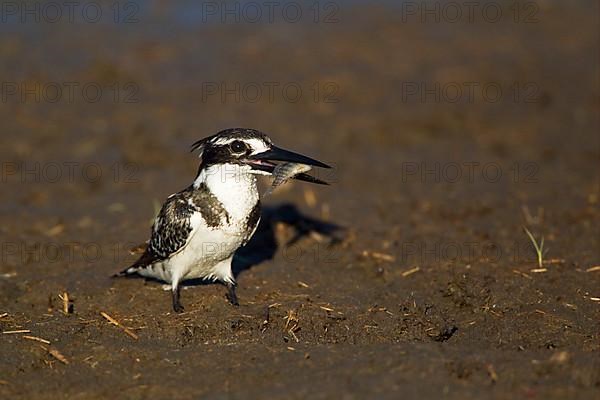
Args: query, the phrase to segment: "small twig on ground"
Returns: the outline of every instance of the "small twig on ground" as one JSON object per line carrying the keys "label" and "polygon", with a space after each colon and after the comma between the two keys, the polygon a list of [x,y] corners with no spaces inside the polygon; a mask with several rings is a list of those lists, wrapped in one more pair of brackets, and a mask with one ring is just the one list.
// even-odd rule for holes
{"label": "small twig on ground", "polygon": [[27,335],[25,335],[21,336],[25,339],[30,340],[37,341],[46,344],[50,344],[50,341],[47,340],[39,337]]}
{"label": "small twig on ground", "polygon": [[295,333],[295,332],[299,330],[299,319],[296,312],[293,310],[288,310],[288,311],[287,315],[283,318],[287,321],[286,322],[284,329],[286,331],[289,333],[298,344],[299,340],[299,339]]}
{"label": "small twig on ground", "polygon": [[406,277],[410,275],[419,271],[420,271],[420,267],[414,267],[414,268],[407,270],[401,273],[402,277]]}
{"label": "small twig on ground", "polygon": [[62,300],[63,304],[63,313],[66,315],[72,313],[72,308],[70,302],[69,296],[67,292],[65,291],[61,294],[63,295],[59,294],[59,298]]}
{"label": "small twig on ground", "polygon": [[27,333],[31,333],[31,331],[26,329],[24,330],[17,330],[7,331],[3,331],[3,334],[18,334]]}
{"label": "small twig on ground", "polygon": [[54,348],[50,347],[40,346],[41,348],[45,350],[52,356],[64,364],[69,364],[69,362],[67,359],[61,352]]}
{"label": "small twig on ground", "polygon": [[515,270],[511,271],[514,273],[522,276],[528,279],[534,279],[531,276],[521,271],[519,271],[515,269]]}
{"label": "small twig on ground", "polygon": [[539,268],[535,269],[531,269],[530,272],[535,273],[540,273],[547,272],[547,269],[545,268]]}
{"label": "small twig on ground", "polygon": [[132,331],[128,328],[119,323],[119,322],[106,313],[104,312],[100,312],[101,315],[110,323],[120,328],[128,335],[133,338],[133,339],[138,340],[138,336]]}
{"label": "small twig on ground", "polygon": [[360,254],[365,258],[372,258],[379,261],[391,262],[395,262],[395,257],[391,255],[383,253],[377,252],[373,252],[365,250]]}

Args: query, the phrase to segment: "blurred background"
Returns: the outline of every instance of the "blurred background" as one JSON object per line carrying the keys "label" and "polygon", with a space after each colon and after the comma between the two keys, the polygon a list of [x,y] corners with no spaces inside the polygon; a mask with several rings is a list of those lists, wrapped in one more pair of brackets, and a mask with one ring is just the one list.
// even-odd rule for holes
{"label": "blurred background", "polygon": [[[423,396],[554,396],[591,395],[600,383],[598,355],[599,247],[599,144],[598,3],[585,1],[335,1],[150,1],[37,2],[1,1],[0,10],[1,214],[0,312],[3,331],[26,329],[49,340],[70,362],[69,366],[18,335],[4,335],[0,365],[1,395],[99,398],[116,390],[131,397],[156,396],[310,397]],[[191,315],[171,316],[161,286],[134,280],[111,282],[107,276],[136,259],[129,249],[147,239],[151,220],[166,197],[192,183],[198,159],[188,151],[192,142],[228,127],[251,127],[268,133],[277,144],[331,163],[336,169],[316,172],[330,187],[290,183],[265,200],[266,235],[249,253],[265,255],[239,269],[241,309],[228,308],[220,286],[199,286],[184,293]],[[136,331],[140,339],[134,342],[98,316],[102,309]],[[523,225],[547,245],[540,265]],[[73,312],[61,312],[64,291],[70,294]]]}

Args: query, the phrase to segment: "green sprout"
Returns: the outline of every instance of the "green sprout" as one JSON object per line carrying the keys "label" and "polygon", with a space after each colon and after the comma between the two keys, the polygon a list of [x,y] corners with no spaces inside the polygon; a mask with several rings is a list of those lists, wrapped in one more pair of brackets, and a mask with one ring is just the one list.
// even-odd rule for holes
{"label": "green sprout", "polygon": [[523,228],[525,232],[528,236],[534,247],[536,252],[538,265],[541,269],[543,266],[543,257],[546,251],[544,249],[544,237],[542,236],[540,241],[538,245],[538,243],[531,232],[524,226],[523,227]]}

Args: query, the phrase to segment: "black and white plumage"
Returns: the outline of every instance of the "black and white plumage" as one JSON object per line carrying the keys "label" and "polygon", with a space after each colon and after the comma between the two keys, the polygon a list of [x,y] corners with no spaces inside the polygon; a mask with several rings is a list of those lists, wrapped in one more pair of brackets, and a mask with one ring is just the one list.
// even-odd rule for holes
{"label": "black and white plumage", "polygon": [[[257,228],[260,217],[260,202],[255,175],[271,175],[276,166],[272,161],[294,162],[328,168],[329,166],[313,159],[275,147],[269,137],[263,133],[252,129],[235,128],[225,130],[194,143],[191,149],[199,152],[200,164],[196,178],[189,187],[168,197],[154,221],[148,246],[140,258],[132,265],[116,275],[123,276],[135,274],[161,280],[171,284],[173,309],[177,312],[184,310],[179,301],[179,285],[184,280],[200,278],[223,282],[228,288],[228,298],[232,304],[237,304],[235,289],[236,283],[231,270],[231,261],[236,250],[247,243]],[[302,172],[293,178],[314,183],[326,183]]]}

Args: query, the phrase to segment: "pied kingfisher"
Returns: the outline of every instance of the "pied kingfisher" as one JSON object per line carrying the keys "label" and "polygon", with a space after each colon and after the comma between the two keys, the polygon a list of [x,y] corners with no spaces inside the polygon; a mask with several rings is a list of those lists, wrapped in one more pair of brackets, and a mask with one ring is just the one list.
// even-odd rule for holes
{"label": "pied kingfisher", "polygon": [[[149,242],[145,251],[135,263],[114,276],[140,275],[161,280],[171,285],[173,311],[178,312],[184,311],[180,301],[180,283],[185,280],[197,278],[223,282],[228,288],[227,297],[232,304],[237,305],[236,284],[231,267],[232,259],[236,250],[247,243],[254,233],[260,220],[260,202],[255,175],[271,175],[277,165],[273,161],[290,162],[326,168],[331,168],[320,161],[276,147],[267,135],[254,129],[236,128],[224,130],[192,144],[192,151],[199,151],[200,164],[197,175],[192,185],[168,197],[154,221]],[[324,184],[326,183],[305,173],[299,173],[293,178],[313,183]]]}

